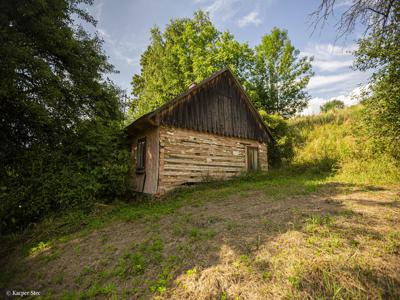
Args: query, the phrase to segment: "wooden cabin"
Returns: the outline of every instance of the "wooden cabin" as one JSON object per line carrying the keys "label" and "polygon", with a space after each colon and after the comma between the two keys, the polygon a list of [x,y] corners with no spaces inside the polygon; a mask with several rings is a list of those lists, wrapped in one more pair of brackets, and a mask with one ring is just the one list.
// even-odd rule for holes
{"label": "wooden cabin", "polygon": [[193,183],[211,179],[224,179],[251,170],[268,170],[267,145],[271,139],[271,134],[236,78],[228,68],[225,68],[196,85],[192,85],[189,90],[155,110],[141,117],[128,126],[127,130],[131,140],[132,157],[136,167],[133,176],[134,187],[136,191],[151,194],[161,194],[180,185]]}

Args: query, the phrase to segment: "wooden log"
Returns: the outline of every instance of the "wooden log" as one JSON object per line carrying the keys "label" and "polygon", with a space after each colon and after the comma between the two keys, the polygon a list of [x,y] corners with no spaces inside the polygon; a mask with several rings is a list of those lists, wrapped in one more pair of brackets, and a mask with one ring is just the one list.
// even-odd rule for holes
{"label": "wooden log", "polygon": [[159,183],[159,191],[165,191],[177,186],[185,183],[200,182],[208,178],[228,178],[239,174],[246,170],[247,166],[247,146],[255,147],[259,149],[259,161],[261,169],[267,170],[267,149],[266,144],[253,140],[230,137],[178,128],[162,126],[160,129],[160,160]]}

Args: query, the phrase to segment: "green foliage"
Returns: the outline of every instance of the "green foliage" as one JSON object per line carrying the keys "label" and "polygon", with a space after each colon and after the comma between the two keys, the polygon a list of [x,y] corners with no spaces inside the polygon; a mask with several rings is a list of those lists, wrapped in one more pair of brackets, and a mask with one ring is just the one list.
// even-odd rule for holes
{"label": "green foliage", "polygon": [[156,27],[151,30],[151,43],[141,58],[141,75],[135,74],[132,81],[133,99],[130,111],[134,118],[138,117],[156,108],[184,91],[194,82],[199,82],[225,66],[229,66],[239,79],[243,80],[248,69],[248,65],[252,55],[252,51],[246,43],[242,44],[236,41],[230,32],[220,32],[215,28],[207,14],[201,11],[197,11],[192,19],[188,18],[179,18],[171,20],[163,33]]}
{"label": "green foliage", "polygon": [[273,166],[278,166],[284,163],[289,163],[292,159],[294,155],[294,139],[293,132],[287,121],[282,117],[278,114],[268,115],[265,111],[261,110],[259,112],[263,120],[271,130],[274,139],[268,145],[268,156],[269,164]]}
{"label": "green foliage", "polygon": [[363,103],[365,107],[365,114],[363,118],[364,123],[370,134],[372,135],[375,148],[379,153],[386,153],[398,160],[400,159],[400,71],[391,75],[385,75],[376,81],[372,86],[372,94]]}
{"label": "green foliage", "polygon": [[333,221],[332,222],[332,217],[329,215],[324,216],[318,215],[313,215],[306,219],[307,226],[308,225],[317,225],[321,226],[326,225],[331,225]]}
{"label": "green foliage", "polygon": [[314,116],[300,117],[290,120],[290,126],[293,130],[295,139],[293,165],[307,166],[310,171],[315,166],[316,170],[335,172],[335,178],[344,181],[375,184],[382,183],[382,184],[395,183],[400,180],[400,166],[398,161],[384,151],[381,151],[377,148],[375,139],[371,136],[369,126],[365,124],[364,120],[366,108],[362,105],[355,106],[336,111],[331,111]]}
{"label": "green foliage", "polygon": [[110,283],[104,286],[100,286],[99,283],[95,282],[88,290],[86,293],[81,294],[80,299],[85,299],[89,298],[91,299],[97,297],[101,295],[109,295],[107,296],[115,295],[117,291],[116,287],[114,283]]}
{"label": "green foliage", "polygon": [[321,112],[327,112],[331,110],[338,109],[343,109],[345,107],[343,101],[342,101],[335,99],[330,101],[329,101],[324,104],[321,106],[320,107]]}
{"label": "green foliage", "polygon": [[0,8],[0,28],[1,34],[0,55],[3,59],[0,69],[0,109],[2,116],[0,120],[0,162],[0,232],[22,229],[49,213],[76,207],[91,209],[95,201],[106,202],[122,196],[126,191],[126,177],[129,166],[129,150],[126,144],[126,138],[122,131],[122,115],[118,96],[119,90],[110,82],[103,80],[103,74],[114,71],[102,51],[100,38],[91,36],[73,22],[77,16],[93,25],[96,21],[78,6],[92,3],[88,0],[74,1],[61,0],[53,1],[1,1]]}
{"label": "green foliage", "polygon": [[146,263],[145,258],[142,253],[138,252],[139,253],[129,253],[125,254],[123,258],[118,262],[116,267],[115,270],[115,274],[119,276],[121,278],[125,278],[129,275],[136,276],[144,273],[146,267]]}
{"label": "green foliage", "polygon": [[270,35],[265,35],[260,45],[256,46],[255,50],[251,49],[247,43],[239,43],[230,32],[219,32],[212,23],[208,15],[201,11],[197,11],[192,19],[186,18],[172,19],[163,33],[156,27],[151,30],[151,43],[141,57],[141,73],[133,76],[132,84],[133,98],[130,110],[132,117],[136,118],[158,107],[189,88],[191,83],[201,81],[213,73],[227,66],[232,70],[246,90],[256,106],[270,113],[277,113],[286,117],[291,116],[300,111],[306,106],[309,97],[305,89],[312,75],[311,64],[312,59],[305,57],[299,58],[299,51],[295,49],[288,37],[287,32],[274,28]]}
{"label": "green foliage", "polygon": [[48,1],[1,1],[0,12],[0,22],[1,38],[0,55],[2,59],[0,70],[0,108],[2,115],[0,122],[0,160],[9,164],[19,160],[19,155],[36,146],[46,146],[52,150],[62,143],[81,121],[92,117],[116,119],[120,118],[119,103],[115,88],[102,80],[102,73],[114,71],[101,49],[101,41],[96,36],[92,37],[80,28],[74,27],[72,15],[76,15],[94,25],[95,21],[77,6],[82,3],[88,3],[92,1],[70,1],[66,0]]}
{"label": "green foliage", "polygon": [[258,107],[270,113],[277,113],[285,117],[292,116],[301,111],[306,107],[310,97],[305,89],[310,79],[313,74],[311,64],[313,58],[305,57],[299,57],[300,51],[293,46],[286,31],[275,27],[270,34],[264,35],[261,43],[255,47],[255,67],[252,74],[249,94]]}
{"label": "green foliage", "polygon": [[[354,68],[363,71],[372,70],[373,74],[371,78],[369,88],[371,93],[365,96],[363,103],[364,107],[362,115],[357,123],[358,127],[356,146],[351,159],[346,162],[347,168],[342,169],[348,175],[357,172],[366,176],[370,181],[373,177],[382,182],[392,181],[398,177],[398,163],[400,156],[400,98],[399,94],[400,78],[400,24],[400,2],[380,0],[374,1],[363,1],[353,0],[347,10],[343,11],[337,28],[344,34],[351,32],[360,24],[365,26],[365,34],[358,41],[358,48],[355,52]],[[334,12],[335,0],[324,0],[313,15],[317,19],[315,25],[326,18]]]}
{"label": "green foliage", "polygon": [[383,23],[379,22],[373,24],[370,34],[359,40],[358,45],[359,46],[355,54],[356,58],[355,67],[360,70],[365,70],[372,69],[374,72],[371,82],[371,95],[363,102],[366,108],[365,112],[364,123],[373,137],[376,147],[380,152],[384,152],[398,160],[400,159],[400,70],[400,49],[398,45],[400,44],[400,3],[397,1],[386,2],[382,1],[377,3],[384,4],[388,4],[387,11],[385,15],[387,19]]}
{"label": "green foliage", "polygon": [[109,202],[117,198],[122,198],[128,191],[127,179],[129,168],[130,158],[119,123],[102,124],[97,122],[87,121],[77,132],[75,136],[71,137],[70,144],[57,151],[50,152],[46,149],[32,149],[33,153],[27,151],[23,157],[24,165],[8,167],[6,175],[2,179],[0,195],[0,201],[1,231],[8,231],[23,228],[30,223],[34,222],[50,211],[58,211],[75,207],[83,208],[87,210],[93,207],[94,202]]}
{"label": "green foliage", "polygon": [[151,292],[161,294],[165,292],[169,283],[170,283],[173,277],[175,269],[179,261],[177,256],[169,256],[166,260],[161,263],[162,267],[161,273],[158,276],[157,280],[156,280],[151,283],[149,288]]}

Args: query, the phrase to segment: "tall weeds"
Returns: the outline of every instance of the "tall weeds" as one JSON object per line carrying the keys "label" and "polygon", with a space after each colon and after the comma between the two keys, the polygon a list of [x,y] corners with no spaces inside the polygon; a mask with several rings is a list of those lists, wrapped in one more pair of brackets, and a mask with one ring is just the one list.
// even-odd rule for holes
{"label": "tall weeds", "polygon": [[365,108],[361,104],[341,110],[331,111],[314,116],[310,116],[300,117],[290,120],[290,125],[295,133],[294,157],[293,162],[294,165],[312,165],[324,170],[328,170],[335,173],[335,178],[344,181],[371,184],[392,184],[400,182],[400,165],[398,161],[387,152],[380,150],[382,149],[370,135],[368,129],[362,118]]}

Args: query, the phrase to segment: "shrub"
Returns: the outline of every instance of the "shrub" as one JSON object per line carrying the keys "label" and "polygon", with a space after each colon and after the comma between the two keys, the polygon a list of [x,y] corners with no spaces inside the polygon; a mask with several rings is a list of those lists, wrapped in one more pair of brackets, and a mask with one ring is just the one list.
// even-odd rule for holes
{"label": "shrub", "polygon": [[294,154],[293,149],[294,138],[292,130],[285,119],[277,114],[269,115],[264,111],[260,110],[260,114],[263,120],[271,130],[273,136],[273,140],[269,143],[268,148],[268,156],[269,164],[273,166],[278,166],[284,163],[289,163],[292,159]]}
{"label": "shrub", "polygon": [[329,101],[324,104],[321,106],[320,107],[321,112],[327,112],[332,110],[343,109],[345,106],[343,102],[343,101],[338,100],[334,99],[334,100]]}
{"label": "shrub", "polygon": [[0,181],[0,233],[9,232],[24,228],[28,225],[37,221],[47,214],[78,207],[88,211],[92,208],[94,202],[109,202],[117,198],[123,197],[128,191],[127,179],[130,162],[129,149],[126,144],[124,135],[118,123],[103,124],[98,122],[89,121],[76,128],[76,134],[69,137],[68,146],[57,150],[42,148],[35,148],[25,152],[23,157],[19,157],[19,164],[14,164],[7,168]]}

